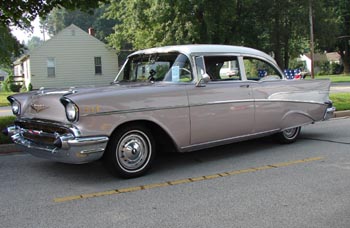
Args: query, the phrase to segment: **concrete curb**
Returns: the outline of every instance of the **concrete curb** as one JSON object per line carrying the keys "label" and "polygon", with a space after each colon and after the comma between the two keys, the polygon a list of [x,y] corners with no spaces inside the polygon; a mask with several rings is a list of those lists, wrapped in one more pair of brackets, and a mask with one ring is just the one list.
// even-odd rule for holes
{"label": "concrete curb", "polygon": [[[20,153],[24,152],[23,149],[13,144],[0,144],[0,155],[3,155],[16,153]],[[350,110],[345,110],[347,111],[336,111],[333,116],[333,118],[337,118],[350,117]]]}
{"label": "concrete curb", "polygon": [[0,147],[0,155],[5,155],[7,154],[20,153],[24,151],[19,147],[14,144],[1,144]]}
{"label": "concrete curb", "polygon": [[349,117],[350,115],[350,110],[345,110],[347,111],[336,111],[334,114],[334,118],[347,117]]}

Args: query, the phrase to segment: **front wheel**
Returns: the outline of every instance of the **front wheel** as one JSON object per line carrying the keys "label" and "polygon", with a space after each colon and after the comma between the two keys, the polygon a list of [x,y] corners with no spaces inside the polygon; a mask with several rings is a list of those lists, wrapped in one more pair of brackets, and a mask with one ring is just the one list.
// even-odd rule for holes
{"label": "front wheel", "polygon": [[145,127],[141,125],[130,125],[114,133],[111,137],[106,150],[104,158],[104,161],[108,169],[115,175],[125,178],[130,178],[137,177],[142,175],[150,168],[151,164],[154,159],[155,155],[155,145],[153,137],[150,131]]}
{"label": "front wheel", "polygon": [[288,129],[276,134],[277,138],[278,139],[280,143],[287,144],[295,142],[300,133],[301,129],[301,127],[296,127],[294,128]]}

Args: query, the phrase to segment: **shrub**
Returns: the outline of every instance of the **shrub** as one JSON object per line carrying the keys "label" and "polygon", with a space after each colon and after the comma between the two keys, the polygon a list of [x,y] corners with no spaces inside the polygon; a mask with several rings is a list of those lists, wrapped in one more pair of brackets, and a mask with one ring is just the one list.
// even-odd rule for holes
{"label": "shrub", "polygon": [[9,84],[11,80],[11,76],[13,79],[13,76],[9,75],[4,81],[2,85],[2,91],[6,92],[10,92],[9,88]]}
{"label": "shrub", "polygon": [[10,83],[9,87],[10,91],[15,92],[19,92],[21,90],[22,86],[23,85],[12,83]]}
{"label": "shrub", "polygon": [[331,63],[330,66],[330,73],[333,74],[339,74],[343,72],[343,66],[341,64],[335,63]]}
{"label": "shrub", "polygon": [[17,84],[14,80],[14,76],[13,75],[9,75],[3,83],[2,86],[2,90],[5,92],[19,92],[22,86],[21,84]]}
{"label": "shrub", "polygon": [[[14,123],[15,117],[16,116],[6,116],[4,117],[0,117],[0,130],[1,131],[7,127],[8,126]],[[3,135],[0,131],[0,140],[0,144],[5,144],[12,143],[10,137]]]}

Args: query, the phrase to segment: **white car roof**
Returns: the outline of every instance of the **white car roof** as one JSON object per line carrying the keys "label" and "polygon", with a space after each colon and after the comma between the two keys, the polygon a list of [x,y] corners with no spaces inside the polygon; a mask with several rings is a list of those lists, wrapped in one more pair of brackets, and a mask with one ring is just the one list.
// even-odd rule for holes
{"label": "white car roof", "polygon": [[181,45],[167,46],[151,48],[137,51],[129,55],[130,56],[145,54],[158,53],[162,53],[177,52],[182,53],[186,55],[201,54],[226,54],[230,53],[250,55],[257,56],[268,59],[271,61],[276,62],[273,58],[267,54],[261,51],[251,48],[239,46],[224,45],[212,44],[196,44],[192,45]]}

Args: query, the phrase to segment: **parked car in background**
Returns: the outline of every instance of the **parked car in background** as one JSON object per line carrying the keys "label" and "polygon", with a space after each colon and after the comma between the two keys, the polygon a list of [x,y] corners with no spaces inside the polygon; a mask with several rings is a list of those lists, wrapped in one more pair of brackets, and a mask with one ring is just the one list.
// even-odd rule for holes
{"label": "parked car in background", "polygon": [[[104,87],[71,88],[64,90],[55,90],[41,89],[37,91],[9,96],[13,112],[17,117],[14,125],[8,127],[7,132],[14,142],[35,156],[66,163],[86,163],[102,158],[110,171],[115,174],[128,178],[142,175],[150,168],[156,154],[172,147],[178,152],[187,152],[229,143],[275,134],[282,143],[293,143],[297,138],[302,126],[327,119],[333,114],[334,109],[329,98],[330,80],[287,80],[272,57],[257,50],[245,47],[218,45],[180,45],[154,48],[138,51],[130,55],[112,84]],[[233,66],[234,73],[227,75],[228,70],[222,71],[223,66]],[[261,70],[265,71],[263,77],[258,75]]]}

